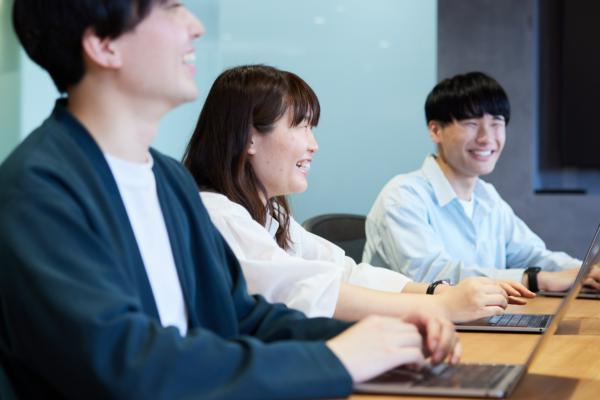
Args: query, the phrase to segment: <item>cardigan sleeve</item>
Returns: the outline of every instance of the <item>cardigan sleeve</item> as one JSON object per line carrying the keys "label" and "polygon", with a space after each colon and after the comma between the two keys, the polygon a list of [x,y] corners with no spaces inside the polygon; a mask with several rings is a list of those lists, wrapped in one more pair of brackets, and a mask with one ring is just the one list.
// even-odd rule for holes
{"label": "cardigan sleeve", "polygon": [[[240,335],[225,338],[211,330],[196,326],[183,338],[175,327],[162,327],[157,319],[145,313],[127,274],[114,254],[111,240],[98,234],[91,226],[75,197],[65,195],[61,187],[55,190],[19,196],[3,196],[0,200],[0,319],[4,328],[0,334],[0,348],[9,367],[15,363],[42,382],[47,382],[65,398],[124,398],[133,399],[158,398],[293,398],[347,396],[351,390],[351,378],[340,362],[328,349],[322,340],[346,328],[347,324],[332,322],[306,321],[297,313],[246,295],[243,277],[238,278],[229,298],[212,298],[215,304],[234,302],[240,318]],[[22,385],[15,388],[21,394],[33,389]]]}

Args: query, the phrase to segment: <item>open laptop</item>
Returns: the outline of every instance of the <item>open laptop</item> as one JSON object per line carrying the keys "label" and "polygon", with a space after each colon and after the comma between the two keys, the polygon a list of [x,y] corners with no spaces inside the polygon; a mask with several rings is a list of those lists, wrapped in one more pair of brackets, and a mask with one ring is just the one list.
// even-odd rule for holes
{"label": "open laptop", "polygon": [[[600,290],[583,286],[577,296],[578,299],[600,299]],[[565,291],[541,291],[536,294],[549,297],[564,297],[569,292]]]}
{"label": "open laptop", "polygon": [[551,322],[554,316],[551,314],[522,314],[506,313],[501,315],[484,318],[462,323],[455,323],[457,331],[501,332],[514,333],[541,333],[545,331]]}
{"label": "open laptop", "polygon": [[[457,323],[456,326],[457,331],[477,331],[484,332],[489,331],[496,332],[519,333],[539,333],[544,332],[552,321],[553,315],[549,314],[522,314],[506,313],[502,315],[484,318],[462,323]],[[582,286],[578,293],[577,298],[581,298],[600,299],[600,291]],[[559,292],[540,291],[538,295],[558,297],[565,297],[569,291]],[[596,257],[597,249],[590,247],[586,256],[590,256],[589,251],[595,251],[590,255],[594,260]]]}
{"label": "open laptop", "polygon": [[510,394],[527,371],[536,357],[547,344],[582,286],[583,281],[593,265],[599,262],[600,244],[600,225],[596,231],[581,268],[572,287],[561,302],[547,329],[538,339],[524,364],[466,364],[451,365],[444,363],[415,372],[400,368],[393,369],[367,382],[355,384],[355,392],[364,393],[434,396],[472,397],[504,398]]}

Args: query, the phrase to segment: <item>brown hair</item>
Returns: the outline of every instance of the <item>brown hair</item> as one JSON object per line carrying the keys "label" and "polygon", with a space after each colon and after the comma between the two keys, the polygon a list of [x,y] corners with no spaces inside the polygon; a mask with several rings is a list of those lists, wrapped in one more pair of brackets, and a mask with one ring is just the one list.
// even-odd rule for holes
{"label": "brown hair", "polygon": [[199,117],[196,127],[184,154],[183,163],[190,171],[200,189],[214,190],[246,208],[254,220],[264,226],[268,214],[278,221],[279,227],[275,236],[278,245],[285,249],[290,248],[289,221],[290,208],[285,196],[278,196],[268,199],[266,209],[261,199],[261,194],[267,199],[265,187],[258,179],[248,159],[247,150],[251,141],[251,127],[265,136],[272,131],[276,122],[289,111],[291,128],[299,125],[306,120],[310,126],[317,126],[320,115],[320,105],[314,92],[301,78],[292,73],[263,65],[247,65],[232,68],[221,73],[212,86]]}

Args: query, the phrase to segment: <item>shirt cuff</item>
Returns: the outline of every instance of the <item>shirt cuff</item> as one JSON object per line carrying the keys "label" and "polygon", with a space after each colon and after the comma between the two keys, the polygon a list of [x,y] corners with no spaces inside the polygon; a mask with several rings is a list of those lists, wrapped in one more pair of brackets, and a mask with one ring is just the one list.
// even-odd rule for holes
{"label": "shirt cuff", "polygon": [[494,270],[494,276],[491,277],[497,279],[509,280],[513,280],[518,282],[522,282],[522,277],[524,273],[525,269],[519,268],[509,268],[511,269]]}
{"label": "shirt cuff", "polygon": [[412,280],[401,273],[384,268],[379,267],[375,267],[365,263],[361,263],[355,267],[351,275],[348,283],[371,289],[392,292],[401,292],[406,284]]}

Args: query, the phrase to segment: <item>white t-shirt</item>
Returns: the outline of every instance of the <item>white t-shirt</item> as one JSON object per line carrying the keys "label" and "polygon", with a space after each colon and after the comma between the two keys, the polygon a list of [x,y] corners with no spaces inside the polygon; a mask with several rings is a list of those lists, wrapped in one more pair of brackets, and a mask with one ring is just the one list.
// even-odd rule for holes
{"label": "white t-shirt", "polygon": [[149,161],[144,164],[135,163],[116,158],[108,154],[104,154],[115,179],[135,236],[152,290],[162,326],[176,326],[182,335],[186,334],[188,326],[186,309],[181,287],[176,268],[169,238],[157,193],[155,177],[152,170],[153,162],[152,157],[148,155]]}
{"label": "white t-shirt", "polygon": [[472,219],[474,211],[474,194],[472,194],[470,200],[466,201],[467,200],[458,199],[464,210],[466,215],[471,219]]}
{"label": "white t-shirt", "polygon": [[269,218],[265,227],[255,221],[244,207],[230,200],[224,195],[211,192],[201,192],[201,198],[209,213],[211,219],[227,242],[240,262],[250,293],[263,295],[269,302],[281,302],[292,308],[302,311],[310,317],[322,316],[331,317],[336,308],[341,282],[379,290],[399,293],[410,279],[400,273],[362,263],[358,265],[336,245],[307,231],[291,217],[290,220],[290,234],[293,245],[286,251],[279,247],[274,237],[278,227],[278,222]]}

